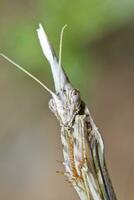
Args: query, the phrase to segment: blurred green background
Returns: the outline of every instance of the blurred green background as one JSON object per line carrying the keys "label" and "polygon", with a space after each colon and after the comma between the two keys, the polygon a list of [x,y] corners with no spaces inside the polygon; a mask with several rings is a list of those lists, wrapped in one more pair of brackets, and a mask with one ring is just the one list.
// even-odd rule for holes
{"label": "blurred green background", "polygon": [[[133,129],[134,117],[134,41],[134,0],[89,0],[78,1],[62,0],[57,1],[45,0],[32,1],[30,0],[0,0],[0,51],[4,53],[12,59],[35,75],[46,84],[49,88],[53,89],[53,83],[50,68],[42,53],[37,36],[36,30],[39,23],[42,23],[58,55],[60,31],[63,25],[67,23],[68,27],[64,34],[62,62],[74,86],[80,89],[83,98],[89,107],[94,118],[102,133],[104,139],[106,150],[106,157],[109,170],[118,199],[127,200],[125,199],[134,200],[134,194],[133,188],[134,182],[134,133]],[[63,167],[55,160],[62,160],[62,152],[60,140],[60,129],[57,121],[48,108],[49,94],[33,81],[1,57],[0,59],[0,125],[1,129],[0,134],[0,199],[5,200],[39,200],[78,199],[76,194],[71,185],[66,182],[65,178],[56,173],[57,170],[64,171]]]}

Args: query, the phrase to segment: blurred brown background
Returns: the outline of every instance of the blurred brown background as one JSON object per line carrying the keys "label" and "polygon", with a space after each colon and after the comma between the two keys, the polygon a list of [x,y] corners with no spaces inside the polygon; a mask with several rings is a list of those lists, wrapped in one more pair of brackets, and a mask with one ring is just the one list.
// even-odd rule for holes
{"label": "blurred brown background", "polygon": [[[4,53],[30,71],[40,79],[44,81],[49,88],[53,88],[53,84],[50,69],[48,64],[44,58],[37,38],[36,29],[40,21],[44,26],[58,53],[59,36],[61,28],[64,24],[68,23],[68,28],[65,33],[64,37],[63,52],[63,62],[66,70],[75,86],[80,89],[84,100],[90,108],[92,115],[102,134],[104,140],[106,152],[106,158],[109,170],[118,199],[125,200],[134,200],[134,192],[133,188],[134,182],[134,133],[133,129],[134,119],[134,26],[134,2],[131,0],[126,1],[114,0],[89,0],[78,1],[64,0],[57,1],[41,0],[38,1],[0,0],[0,51]],[[70,184],[66,182],[66,178],[56,173],[57,170],[64,171],[63,167],[55,160],[62,160],[62,152],[60,138],[60,128],[58,122],[48,108],[49,94],[33,81],[9,63],[0,57],[0,200],[41,200],[78,199],[77,195]]]}

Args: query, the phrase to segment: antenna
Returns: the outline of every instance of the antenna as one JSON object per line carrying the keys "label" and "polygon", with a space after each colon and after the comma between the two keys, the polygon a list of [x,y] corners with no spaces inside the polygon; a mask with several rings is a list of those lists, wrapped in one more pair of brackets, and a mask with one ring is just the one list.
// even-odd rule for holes
{"label": "antenna", "polygon": [[60,38],[59,49],[59,67],[61,67],[61,63],[62,51],[63,35],[64,31],[67,26],[67,24],[63,26],[61,30]]}
{"label": "antenna", "polygon": [[61,72],[60,68],[63,67],[61,65],[62,51],[63,37],[64,31],[67,26],[67,24],[63,26],[61,30],[60,37],[59,50],[59,84],[61,89]]}
{"label": "antenna", "polygon": [[29,72],[19,65],[12,60],[2,53],[0,53],[0,57],[1,56],[7,60],[9,62],[15,66],[20,70],[26,74],[34,80],[39,84],[53,96],[55,96],[55,94],[46,86],[37,78]]}

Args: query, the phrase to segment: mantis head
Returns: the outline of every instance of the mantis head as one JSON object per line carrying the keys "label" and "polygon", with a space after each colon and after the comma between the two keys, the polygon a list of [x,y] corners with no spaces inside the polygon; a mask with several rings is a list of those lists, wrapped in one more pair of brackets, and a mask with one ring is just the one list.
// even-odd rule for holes
{"label": "mantis head", "polygon": [[59,61],[53,49],[41,24],[39,24],[39,29],[38,27],[37,32],[41,47],[43,51],[43,53],[48,61],[51,67],[52,74],[55,88],[55,92],[53,92],[37,78],[30,73],[22,67],[13,61],[3,54],[0,54],[3,57],[18,68],[37,82],[46,90],[51,94],[52,98],[50,99],[49,106],[52,111],[56,116],[60,122],[60,124],[66,126],[70,126],[73,122],[76,115],[80,111],[81,107],[81,103],[80,94],[78,90],[73,88],[64,70],[61,65],[61,58],[62,42],[63,32],[66,26],[66,25],[63,27],[61,33],[60,38],[59,59]]}
{"label": "mantis head", "polygon": [[53,78],[55,87],[55,95],[52,95],[52,98],[49,103],[49,106],[52,111],[56,116],[60,122],[62,124],[67,126],[71,123],[72,123],[75,116],[79,111],[80,109],[81,102],[80,98],[80,94],[78,90],[73,88],[64,70],[61,65],[61,57],[62,39],[63,33],[65,26],[62,28],[60,40],[59,57],[59,62],[54,51],[48,39],[46,34],[41,25],[39,25],[39,29],[37,29],[37,31],[40,42],[43,52],[47,59],[50,64]]}

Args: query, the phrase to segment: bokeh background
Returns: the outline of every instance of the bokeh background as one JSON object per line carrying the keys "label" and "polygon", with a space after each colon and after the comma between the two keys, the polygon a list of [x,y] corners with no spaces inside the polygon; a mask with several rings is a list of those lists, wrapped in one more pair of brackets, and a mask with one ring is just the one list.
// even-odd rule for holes
{"label": "bokeh background", "polygon": [[[59,37],[61,29],[64,24],[69,24],[64,35],[63,54],[62,61],[69,76],[74,86],[80,89],[83,98],[86,102],[90,109],[93,117],[101,132],[104,139],[106,151],[106,159],[109,170],[118,199],[125,200],[134,200],[134,132],[133,128],[134,122],[134,0],[72,0],[61,0],[57,1],[51,0],[0,0],[0,51],[4,53],[35,75],[46,84],[49,88],[53,89],[53,83],[50,68],[42,53],[37,37],[36,29],[39,23],[43,24],[57,52],[59,47]],[[62,152],[60,138],[60,128],[58,122],[48,108],[48,102],[51,96],[31,79],[17,69],[1,57],[0,60],[0,200],[41,200],[78,199],[77,195],[70,184],[65,181],[65,177],[56,173],[57,170],[64,171],[63,167],[55,160],[62,160]]]}

